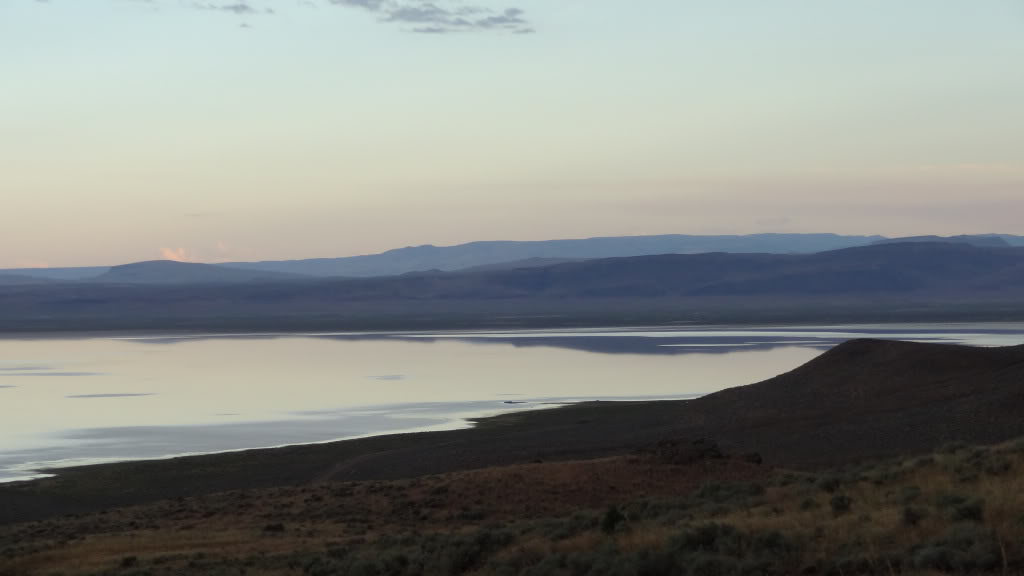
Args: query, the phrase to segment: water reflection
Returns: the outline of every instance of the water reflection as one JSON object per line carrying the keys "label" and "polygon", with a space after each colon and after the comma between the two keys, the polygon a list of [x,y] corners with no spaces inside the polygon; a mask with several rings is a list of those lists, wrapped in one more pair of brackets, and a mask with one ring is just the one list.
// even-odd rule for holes
{"label": "water reflection", "polygon": [[[474,337],[456,338],[461,341],[480,346],[499,345],[508,345],[518,348],[545,347],[582,351],[603,354],[655,355],[710,354],[728,354],[744,351],[767,351],[772,349],[796,346],[809,347],[821,350],[830,348],[841,341],[823,339],[811,341],[795,339],[791,341],[780,340],[732,338],[710,338],[698,337],[674,338],[659,338],[655,342],[648,337],[626,336],[582,337],[567,336],[558,338],[549,338],[513,337],[509,338],[493,337],[482,338]],[[417,337],[412,339],[432,343],[446,341],[452,338]]]}
{"label": "water reflection", "polygon": [[575,330],[504,332],[183,336],[0,340],[0,365],[4,402],[0,403],[0,481],[25,476],[41,462],[73,462],[162,457],[172,455],[324,441],[377,433],[465,426],[465,417],[502,411],[533,409],[563,402],[597,399],[687,398],[762,380],[794,368],[845,339],[867,337],[990,345],[1020,344],[1024,339],[1024,325],[992,325],[807,327],[803,328]]}
{"label": "water reflection", "polygon": [[483,346],[498,344],[520,348],[548,347],[607,354],[644,354],[667,355],[692,354],[729,354],[741,351],[768,350],[797,346],[823,351],[848,340],[858,338],[874,338],[989,346],[1017,345],[1024,342],[1024,324],[972,324],[860,326],[784,328],[757,328],[718,330],[703,328],[629,330],[562,330],[542,331],[391,334],[324,334],[317,337],[345,340],[397,339],[430,343],[455,340]]}

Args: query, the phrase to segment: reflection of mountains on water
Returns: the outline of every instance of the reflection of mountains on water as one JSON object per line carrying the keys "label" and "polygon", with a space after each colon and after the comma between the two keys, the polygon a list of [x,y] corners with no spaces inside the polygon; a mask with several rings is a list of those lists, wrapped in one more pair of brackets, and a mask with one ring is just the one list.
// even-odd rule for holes
{"label": "reflection of mountains on water", "polygon": [[501,345],[519,348],[554,348],[608,354],[655,355],[725,354],[749,351],[766,351],[790,347],[809,348],[824,351],[851,339],[866,338],[954,343],[985,346],[1012,345],[1024,342],[1024,326],[1017,324],[1001,325],[942,326],[912,325],[811,327],[803,328],[775,328],[663,331],[656,328],[625,332],[619,335],[606,331],[553,333],[549,332],[491,333],[474,332],[458,333],[381,332],[377,333],[310,333],[190,335],[159,337],[129,337],[122,340],[143,344],[168,345],[212,339],[259,340],[290,338],[312,338],[326,340],[358,342],[398,342],[428,346],[448,341],[478,346]]}
{"label": "reflection of mountains on water", "polygon": [[[691,337],[669,338],[652,338],[632,336],[617,337],[613,336],[589,337],[585,336],[545,337],[498,337],[476,338],[469,335],[465,337],[447,337],[441,338],[419,337],[402,338],[403,341],[415,341],[429,343],[453,340],[479,346],[498,345],[510,345],[518,348],[547,347],[606,354],[636,354],[659,355],[701,354],[724,354],[747,351],[763,351],[777,348],[797,346],[826,350],[844,341],[840,339],[821,339],[810,341],[805,337],[788,340],[776,338],[726,337],[695,338]],[[344,337],[348,340],[361,338]]]}
{"label": "reflection of mountains on water", "polygon": [[[504,337],[493,335],[482,337],[472,334],[437,337],[388,333],[380,334],[307,335],[314,338],[341,341],[376,341],[380,342],[395,341],[411,344],[431,345],[444,342],[457,342],[480,346],[504,345],[519,348],[531,348],[544,347],[608,354],[675,355],[688,354],[724,354],[746,351],[764,351],[778,348],[797,346],[826,350],[846,340],[845,338],[820,338],[810,339],[805,335],[796,334],[793,338],[736,336],[724,337],[697,337],[689,336],[652,338],[640,336],[513,336]],[[144,338],[130,340],[135,343],[158,345],[174,345],[213,337],[194,337]],[[234,339],[270,339],[294,337],[303,335],[241,335],[222,337]]]}

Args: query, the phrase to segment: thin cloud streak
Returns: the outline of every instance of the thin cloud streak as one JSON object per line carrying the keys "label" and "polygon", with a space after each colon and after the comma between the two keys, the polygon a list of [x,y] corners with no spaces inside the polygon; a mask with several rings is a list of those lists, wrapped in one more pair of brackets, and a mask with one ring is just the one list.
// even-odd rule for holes
{"label": "thin cloud streak", "polygon": [[260,14],[272,14],[275,12],[269,8],[261,10],[254,7],[245,2],[238,2],[227,4],[201,3],[194,4],[195,9],[210,10],[228,12],[238,15],[244,16]]}
{"label": "thin cloud streak", "polygon": [[[446,34],[479,31],[504,32],[519,35],[531,34],[536,31],[523,9],[516,7],[493,8],[482,4],[467,4],[457,0],[321,0],[321,3],[339,7],[360,9],[375,14],[378,22],[403,26],[406,31],[424,34]],[[190,8],[203,11],[220,12],[242,17],[277,14],[266,0],[244,0],[240,1],[220,1],[192,2],[185,5]],[[167,4],[170,0],[140,0],[144,3],[157,7]],[[300,6],[315,7],[320,5],[311,1],[305,1]],[[50,4],[49,0],[35,0],[35,2]]]}
{"label": "thin cloud streak", "polygon": [[430,34],[442,34],[486,30],[506,31],[518,34],[531,33],[535,31],[527,18],[524,10],[512,7],[496,11],[490,8],[478,5],[468,5],[418,0],[329,0],[331,4],[338,6],[357,7],[376,13],[380,22],[413,25],[412,32]]}

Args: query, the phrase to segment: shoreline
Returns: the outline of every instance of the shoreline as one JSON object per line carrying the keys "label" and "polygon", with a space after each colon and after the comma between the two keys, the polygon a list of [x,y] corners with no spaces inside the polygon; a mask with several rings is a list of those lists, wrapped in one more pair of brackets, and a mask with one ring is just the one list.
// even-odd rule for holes
{"label": "shoreline", "polygon": [[[0,483],[0,525],[10,524],[184,497],[193,497],[227,491],[290,486],[333,481],[386,480],[419,477],[458,471],[542,460],[586,459],[628,453],[638,443],[615,441],[642,420],[650,423],[651,411],[664,415],[687,400],[644,400],[638,401],[591,401],[526,410],[516,410],[498,415],[466,417],[466,426],[455,429],[393,433],[314,443],[145,460],[136,460],[59,468],[53,476],[27,481]],[[551,441],[552,434],[574,426],[582,426],[599,423],[585,436],[555,447]]]}
{"label": "shoreline", "polygon": [[[462,416],[453,416],[440,424],[393,430],[386,430],[320,440],[207,451],[182,452],[157,456],[83,458],[75,460],[42,461],[38,463],[29,462],[23,465],[26,472],[35,472],[37,475],[20,478],[4,479],[0,476],[0,486],[59,477],[62,471],[97,466],[173,460],[183,458],[215,456],[250,451],[274,450],[295,447],[322,445],[391,435],[414,434],[472,429],[480,420],[518,412],[549,409],[572,404],[571,402],[530,405],[524,402],[504,410],[498,409]],[[286,424],[290,421],[272,421],[265,424]],[[16,470],[20,465],[8,470]],[[60,462],[69,462],[66,464],[56,464]],[[259,424],[259,420],[250,423]]]}
{"label": "shoreline", "polygon": [[[146,317],[129,321],[111,317],[50,319],[11,317],[0,319],[0,339],[69,337],[73,338],[104,337],[113,334],[148,336],[203,335],[260,336],[329,333],[381,334],[403,332],[610,329],[636,327],[654,327],[666,329],[711,326],[735,327],[881,324],[1024,323],[1024,308],[1015,302],[965,303],[957,301],[931,301],[915,304],[899,301],[884,301],[870,304],[809,302],[804,305],[757,308],[757,299],[743,305],[693,305],[685,301],[659,301],[645,302],[614,300],[587,303],[582,309],[555,315],[538,315],[515,309],[521,302],[499,302],[492,308],[445,312],[428,316],[418,315],[404,309],[364,316],[356,311],[318,316],[241,317],[235,316],[207,317],[198,316]],[[505,303],[513,308],[505,311]]]}
{"label": "shoreline", "polygon": [[261,330],[219,330],[198,328],[104,329],[33,330],[15,331],[0,328],[0,340],[110,339],[116,340],[250,338],[307,337],[311,338],[348,336],[352,337],[417,336],[435,334],[464,334],[470,337],[477,335],[538,332],[543,333],[564,333],[568,337],[582,332],[619,332],[638,331],[679,332],[721,329],[755,330],[760,329],[790,329],[797,330],[813,328],[832,329],[840,328],[861,329],[892,326],[919,327],[945,326],[950,328],[983,325],[1015,327],[1024,331],[1024,316],[1014,319],[979,320],[943,319],[905,320],[823,321],[819,320],[791,321],[677,322],[661,324],[638,324],[634,323],[536,326],[494,326],[396,329],[388,328],[345,330],[305,330],[301,329]]}
{"label": "shoreline", "polygon": [[[481,421],[506,415],[546,410],[588,402],[637,402],[686,401],[701,397],[705,394],[683,394],[674,396],[653,396],[589,398],[541,398],[519,401],[494,401],[502,406],[476,410],[459,410],[485,401],[473,401],[451,405],[456,411],[438,418],[439,423],[405,428],[386,429],[323,439],[201,451],[188,451],[152,456],[90,457],[32,462],[14,465],[0,471],[25,472],[26,475],[5,479],[0,475],[0,486],[58,477],[65,470],[107,465],[126,464],[138,462],[163,461],[184,458],[213,456],[250,451],[272,450],[296,447],[321,445],[373,438],[383,436],[466,430],[474,428]],[[256,421],[244,422],[248,424],[274,426],[288,426],[293,420]],[[447,406],[452,403],[437,402],[436,406]],[[404,419],[400,413],[394,420]],[[356,411],[368,407],[353,407]],[[178,428],[189,428],[184,425]]]}

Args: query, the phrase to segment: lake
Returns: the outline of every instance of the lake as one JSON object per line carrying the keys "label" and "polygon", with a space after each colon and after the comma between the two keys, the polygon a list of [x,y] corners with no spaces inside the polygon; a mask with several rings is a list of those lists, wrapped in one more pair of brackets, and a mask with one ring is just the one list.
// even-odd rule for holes
{"label": "lake", "polygon": [[729,387],[756,382],[792,369],[840,342],[853,338],[870,337],[994,346],[1024,344],[1024,324],[931,324],[815,327],[717,328],[701,327],[436,333],[344,333],[326,334],[12,338],[0,339],[0,482],[32,478],[49,467],[318,442],[385,433],[465,427],[469,417],[554,406],[574,401],[692,398]]}

